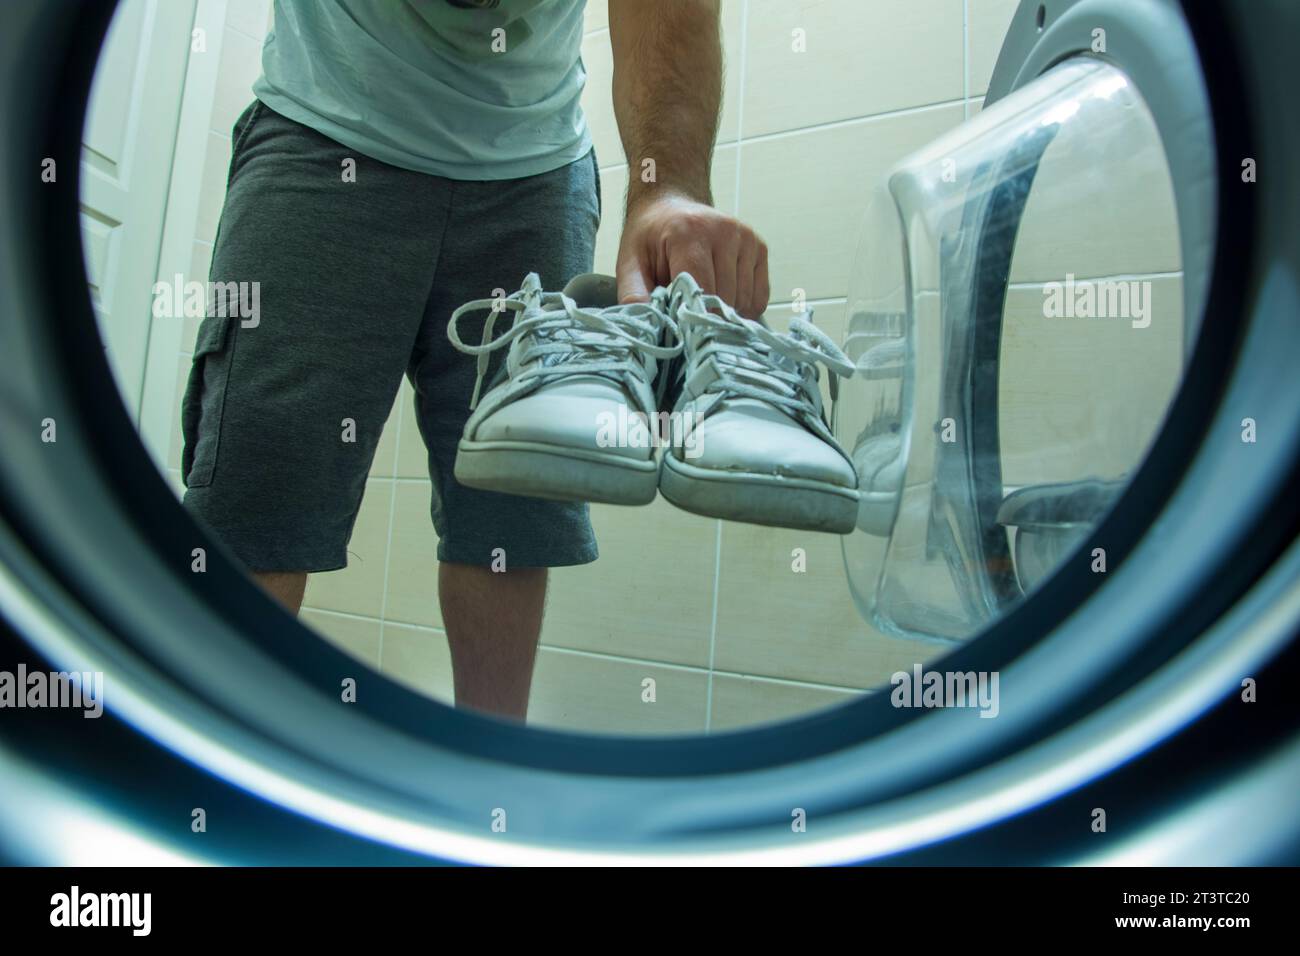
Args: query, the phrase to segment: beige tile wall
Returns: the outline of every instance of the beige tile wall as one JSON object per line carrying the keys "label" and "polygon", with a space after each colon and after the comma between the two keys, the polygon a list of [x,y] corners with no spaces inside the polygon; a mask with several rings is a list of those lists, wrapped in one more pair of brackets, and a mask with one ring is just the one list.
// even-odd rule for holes
{"label": "beige tile wall", "polygon": [[[659,502],[643,509],[592,508],[603,557],[592,566],[554,571],[529,718],[538,725],[617,733],[690,733],[768,722],[843,702],[941,649],[881,635],[862,622],[844,585],[839,538],[700,519]],[[727,90],[712,174],[716,203],[754,224],[771,248],[774,302],[768,314],[781,326],[800,289],[829,333],[843,336],[846,286],[859,222],[871,188],[892,163],[979,110],[1014,0],[723,0]],[[376,456],[345,571],[312,577],[302,618],[326,637],[396,680],[443,701],[451,698],[450,662],[436,596],[436,544],[428,516],[430,489],[409,386],[404,383]],[[268,0],[231,0],[208,162],[205,212],[195,246],[193,272],[205,277],[222,196],[231,124],[248,100]],[[626,175],[610,97],[611,62],[605,0],[589,0],[583,54],[590,78],[584,104],[598,150],[605,210],[596,252],[596,270],[613,273]],[[806,553],[806,572],[792,569],[795,548]],[[179,485],[179,442],[170,462]]]}
{"label": "beige tile wall", "polygon": [[1131,474],[1163,420],[1182,373],[1183,293],[1181,277],[1165,275],[1137,279],[1150,283],[1151,325],[1138,330],[1122,319],[1044,319],[1041,283],[1016,284],[1009,290],[1004,316],[1000,427],[1005,484],[1012,486],[1067,481],[1088,475],[1115,479]]}

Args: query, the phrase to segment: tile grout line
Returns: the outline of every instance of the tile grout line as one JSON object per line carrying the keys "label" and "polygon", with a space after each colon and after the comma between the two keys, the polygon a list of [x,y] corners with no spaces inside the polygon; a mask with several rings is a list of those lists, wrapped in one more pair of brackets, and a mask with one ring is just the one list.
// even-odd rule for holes
{"label": "tile grout line", "polygon": [[[540,646],[549,651],[569,655],[645,666],[650,665],[661,669],[681,671],[697,674],[707,674],[706,670],[698,666],[629,657],[621,655],[544,644]],[[878,693],[878,688],[837,685],[814,681],[724,670],[719,670],[717,674],[725,677],[850,694],[863,693]],[[887,681],[880,686],[888,686]]]}
{"label": "tile grout line", "polygon": [[[740,204],[743,157],[742,153],[745,86],[747,67],[747,35],[749,11],[749,0],[744,0],[741,12],[739,80],[737,96],[735,179],[734,177],[732,213],[737,217],[741,216]],[[722,522],[717,519],[715,539],[715,560],[709,642],[709,651],[704,722],[704,734],[710,734],[712,727],[712,716],[721,564]]]}
{"label": "tile grout line", "polygon": [[[389,479],[390,489],[390,507],[385,548],[385,559],[379,621],[379,666],[382,673],[387,603],[390,583],[389,579],[397,492],[397,483],[395,478]],[[396,399],[398,407],[394,445],[392,470],[395,474],[398,469],[397,463],[400,452],[401,431],[405,415],[405,404],[400,381]]]}
{"label": "tile grout line", "polygon": [[[736,134],[735,145],[736,149],[735,176],[733,187],[733,214],[737,217],[741,216],[740,207],[742,157],[745,86],[747,67],[747,36],[749,9],[749,0],[744,0],[741,12],[740,42],[739,87],[737,94],[737,113],[735,130]],[[725,71],[723,80],[725,88]]]}
{"label": "tile grout line", "polygon": [[[1104,282],[1179,279],[1185,278],[1183,270],[1141,273],[1122,273],[1103,275],[1083,275],[1073,274],[1076,286]],[[1063,277],[1042,280],[1028,279],[1012,281],[1007,284],[1007,289],[1040,291],[1043,285],[1053,283],[1062,284]]]}
{"label": "tile grout line", "polygon": [[377,617],[351,612],[304,604],[301,609],[303,613],[313,613],[333,615],[353,620],[369,622],[378,624],[381,620]]}
{"label": "tile grout line", "polygon": [[[588,658],[704,675],[709,674],[706,667],[676,662],[634,657],[626,655],[543,643],[538,646],[550,652],[571,656]],[[845,693],[875,693],[875,688],[847,685],[837,685],[819,681],[729,670],[716,670],[718,676],[805,688]],[[379,618],[349,612],[311,606],[303,606],[303,613],[340,617],[349,620],[380,624]],[[394,626],[446,637],[445,628],[394,620]]]}
{"label": "tile grout line", "polygon": [[969,121],[970,115],[970,10],[969,6],[970,0],[963,0],[963,101],[964,119]]}
{"label": "tile grout line", "polygon": [[265,34],[260,38],[252,35],[246,31],[235,26],[227,22],[224,27],[231,32],[243,37],[261,46],[265,41]]}
{"label": "tile grout line", "polygon": [[964,98],[938,100],[937,101],[863,116],[851,117],[746,137],[740,143],[749,144],[760,143],[828,130],[838,129],[859,124],[863,125],[900,117],[936,111],[964,104]]}
{"label": "tile grout line", "polygon": [[722,533],[722,520],[716,519],[715,562],[712,602],[706,693],[706,706],[704,734],[711,733],[711,723],[715,669],[717,629],[720,583]]}
{"label": "tile grout line", "polygon": [[560,646],[541,643],[539,647],[553,653],[635,665],[642,667],[649,666],[661,669],[707,675],[707,669],[703,666],[633,657],[621,654]]}
{"label": "tile grout line", "polygon": [[[714,145],[714,151],[736,149],[738,165],[741,145],[762,143],[779,139],[879,121],[962,105],[964,112],[968,107],[970,98],[963,96],[957,99],[949,99],[862,116],[844,118],[811,125],[761,134]],[[628,165],[624,162],[605,165],[599,168],[600,172],[625,171]],[[743,105],[738,108],[738,113],[743,111]]]}
{"label": "tile grout line", "polygon": [[[380,618],[373,616],[318,606],[304,605],[301,610],[305,613],[310,613],[336,616],[351,620],[378,624],[382,623]],[[429,632],[433,634],[446,635],[445,628],[432,625],[409,622],[396,619],[391,619],[386,622],[395,627]],[[648,660],[646,663],[659,663]]]}
{"label": "tile grout line", "polygon": [[[810,298],[803,300],[805,305],[836,305],[847,304],[847,296],[829,296],[818,298]],[[787,306],[793,304],[791,300],[769,302],[769,308]]]}

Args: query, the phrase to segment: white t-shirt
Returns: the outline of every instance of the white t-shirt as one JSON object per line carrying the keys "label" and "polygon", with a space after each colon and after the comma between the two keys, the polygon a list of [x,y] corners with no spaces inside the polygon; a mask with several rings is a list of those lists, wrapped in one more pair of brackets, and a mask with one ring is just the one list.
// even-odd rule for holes
{"label": "white t-shirt", "polygon": [[572,162],[589,152],[592,141],[579,103],[586,76],[580,55],[585,0],[275,0],[274,25],[263,46],[261,75],[252,92],[270,108],[372,158],[404,168],[460,180],[498,180],[541,174]]}

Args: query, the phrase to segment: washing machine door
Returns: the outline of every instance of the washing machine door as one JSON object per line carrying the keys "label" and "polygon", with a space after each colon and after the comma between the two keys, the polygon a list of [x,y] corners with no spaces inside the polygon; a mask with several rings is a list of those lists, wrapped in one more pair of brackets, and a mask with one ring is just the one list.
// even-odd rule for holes
{"label": "washing machine door", "polygon": [[[835,414],[836,434],[858,467],[861,499],[857,532],[844,540],[849,585],[864,616],[887,634],[966,639],[1007,610],[1079,549],[1135,473],[1166,417],[1199,324],[1214,225],[1212,144],[1205,103],[1196,103],[1195,86],[1176,96],[1150,68],[1150,49],[1131,50],[1154,90],[1154,103],[1124,64],[1083,44],[1105,49],[1107,31],[1076,17],[1073,50],[1035,72],[1032,65],[1004,84],[1019,85],[963,126],[896,165],[870,201],[852,279],[845,351],[856,367]],[[1036,4],[1026,4],[1015,19],[1009,44],[1033,29]],[[1107,568],[1104,543],[1078,554],[1100,574]],[[1168,151],[1158,108],[1177,132],[1179,158]]]}

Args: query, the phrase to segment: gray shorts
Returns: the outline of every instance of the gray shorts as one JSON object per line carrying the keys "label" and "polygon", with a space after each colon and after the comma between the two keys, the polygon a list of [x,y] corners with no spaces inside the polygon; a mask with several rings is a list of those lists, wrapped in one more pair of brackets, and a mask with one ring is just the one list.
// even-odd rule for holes
{"label": "gray shorts", "polygon": [[[528,272],[538,272],[545,289],[559,289],[574,275],[590,271],[601,208],[595,154],[545,174],[505,181],[457,181],[402,169],[365,157],[255,101],[237,121],[226,195],[210,270],[210,283],[258,283],[256,315],[220,315],[213,299],[200,327],[183,406],[185,506],[254,571],[320,571],[341,569],[376,447],[404,373],[414,386],[416,417],[427,451],[439,560],[487,566],[501,547],[509,567],[564,566],[594,561],[598,552],[585,504],[552,502],[474,490],[458,485],[452,471],[475,377],[475,360],[451,348],[445,329],[452,310],[466,301],[514,291]],[[483,318],[461,324],[465,341],[478,342]],[[355,160],[355,181],[347,181],[345,160]]]}

